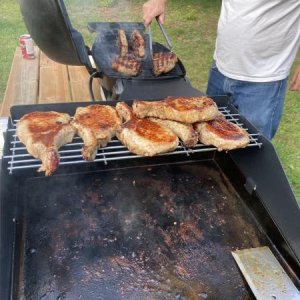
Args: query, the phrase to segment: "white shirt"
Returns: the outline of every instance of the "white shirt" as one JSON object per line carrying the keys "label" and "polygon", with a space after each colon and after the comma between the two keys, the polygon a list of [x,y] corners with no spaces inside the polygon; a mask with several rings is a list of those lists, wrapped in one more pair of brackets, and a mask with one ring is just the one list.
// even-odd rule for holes
{"label": "white shirt", "polygon": [[287,77],[298,50],[300,43],[300,0],[223,0],[222,3],[221,13],[218,25],[218,31],[214,56],[218,68],[221,73],[226,76],[233,79],[256,82],[266,82],[280,80]]}

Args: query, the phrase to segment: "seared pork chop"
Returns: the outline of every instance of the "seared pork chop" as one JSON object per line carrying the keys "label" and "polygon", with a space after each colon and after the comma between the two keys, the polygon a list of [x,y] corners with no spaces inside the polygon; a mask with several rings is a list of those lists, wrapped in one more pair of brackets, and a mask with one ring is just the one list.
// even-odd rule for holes
{"label": "seared pork chop", "polygon": [[143,58],[145,55],[145,42],[143,37],[139,31],[140,30],[135,29],[132,33],[130,43],[133,50],[135,56],[139,58]]}
{"label": "seared pork chop", "polygon": [[213,119],[220,114],[218,110],[217,106],[214,101],[210,98],[206,97],[168,97],[161,101],[140,101],[136,100],[133,104],[133,110],[137,117],[141,118],[150,117],[156,117],[161,119],[165,119],[177,121],[191,124],[197,122],[212,120]]}
{"label": "seared pork chop", "polygon": [[153,54],[153,71],[156,76],[158,76],[163,73],[167,73],[171,71],[175,66],[178,60],[176,55],[174,53],[170,52],[159,52]]}
{"label": "seared pork chop", "polygon": [[194,126],[199,135],[199,141],[206,145],[212,145],[216,147],[219,151],[226,150],[230,150],[238,148],[243,148],[247,146],[250,142],[248,133],[237,125],[230,122],[226,120],[223,116],[220,116],[215,119],[207,122],[197,123]]}
{"label": "seared pork chop", "polygon": [[112,63],[112,67],[115,71],[131,76],[137,76],[140,70],[140,62],[131,54],[127,54],[124,56],[117,56],[113,59]]}
{"label": "seared pork chop", "polygon": [[115,135],[117,127],[122,123],[116,111],[113,107],[106,105],[91,105],[86,107],[78,107],[75,114],[74,119],[71,124],[75,127],[79,136],[83,139],[84,145],[82,151],[82,155],[85,160],[94,160],[96,156],[97,150],[102,147],[106,147],[107,144]]}
{"label": "seared pork chop", "polygon": [[41,159],[42,165],[38,171],[45,171],[45,175],[49,176],[57,169],[60,158],[58,151],[60,147],[72,141],[76,130],[70,125],[70,116],[67,114],[50,111],[48,112],[34,112],[24,115],[20,120],[17,125],[16,133],[20,140],[26,147],[29,154],[38,159]]}
{"label": "seared pork chop", "polygon": [[195,146],[197,144],[198,140],[198,135],[191,124],[185,124],[180,122],[168,120],[164,120],[157,118],[149,118],[149,120],[169,129],[182,140],[183,143],[185,147],[191,148]]}
{"label": "seared pork chop", "polygon": [[125,121],[117,132],[117,136],[120,141],[129,149],[129,151],[139,155],[146,156],[153,156],[160,153],[164,153],[169,151],[173,151],[178,145],[179,141],[177,137],[173,132],[168,129],[157,124],[147,119],[139,119],[135,117],[131,109],[127,104],[123,102],[119,102],[116,106],[117,112]]}
{"label": "seared pork chop", "polygon": [[125,31],[122,29],[121,28],[118,32],[118,37],[117,44],[119,48],[121,57],[126,55],[128,52],[128,43]]}

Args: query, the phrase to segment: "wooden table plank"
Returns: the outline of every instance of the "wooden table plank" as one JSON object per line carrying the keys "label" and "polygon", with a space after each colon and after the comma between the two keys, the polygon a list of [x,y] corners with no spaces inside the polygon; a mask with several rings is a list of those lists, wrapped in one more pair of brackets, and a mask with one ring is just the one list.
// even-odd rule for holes
{"label": "wooden table plank", "polygon": [[18,104],[32,104],[36,103],[37,99],[38,89],[39,65],[40,51],[36,46],[35,48],[36,58],[32,60],[23,59],[20,47],[17,47],[14,56],[10,73],[2,105],[1,110],[0,116],[9,116],[10,112],[10,106]]}
{"label": "wooden table plank", "polygon": [[40,67],[39,90],[39,94],[38,103],[50,103],[71,102],[71,95],[69,83],[68,73],[67,66],[62,64],[57,63],[48,58],[44,53],[41,53],[40,62]]}
{"label": "wooden table plank", "polygon": [[[84,66],[68,66],[68,70],[69,76],[72,101],[76,102],[77,101],[91,101],[91,98],[89,92],[89,74],[87,70]],[[100,83],[97,77],[93,81],[93,89],[95,100],[101,100],[100,91]]]}

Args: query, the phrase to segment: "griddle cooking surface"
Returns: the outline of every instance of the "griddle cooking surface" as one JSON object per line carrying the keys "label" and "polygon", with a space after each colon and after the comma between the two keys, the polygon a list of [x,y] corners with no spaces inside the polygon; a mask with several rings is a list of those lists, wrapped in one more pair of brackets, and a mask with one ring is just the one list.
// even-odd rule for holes
{"label": "griddle cooking surface", "polygon": [[253,299],[230,253],[233,249],[255,247],[267,244],[265,236],[259,231],[248,210],[214,161],[207,161],[112,171],[82,176],[76,175],[55,176],[51,178],[39,178],[28,180],[20,203],[25,203],[23,224],[25,245],[23,276],[24,287],[20,287],[20,294],[24,293],[26,299],[206,299]]}
{"label": "griddle cooking surface", "polygon": [[[92,52],[93,58],[97,66],[99,71],[103,73],[107,76],[114,78],[121,78],[146,79],[155,79],[178,78],[185,76],[185,70],[180,60],[178,61],[173,70],[167,73],[163,74],[159,76],[155,76],[152,70],[152,61],[149,48],[149,37],[140,30],[143,35],[145,42],[145,57],[141,59],[141,70],[138,75],[134,77],[114,71],[112,68],[112,62],[115,57],[119,54],[119,49],[117,45],[118,30],[104,30],[98,32],[94,43],[92,48]],[[158,43],[153,43],[153,53],[158,52],[169,52],[169,49]],[[126,29],[126,35],[129,42],[133,28],[129,27],[123,29]]]}

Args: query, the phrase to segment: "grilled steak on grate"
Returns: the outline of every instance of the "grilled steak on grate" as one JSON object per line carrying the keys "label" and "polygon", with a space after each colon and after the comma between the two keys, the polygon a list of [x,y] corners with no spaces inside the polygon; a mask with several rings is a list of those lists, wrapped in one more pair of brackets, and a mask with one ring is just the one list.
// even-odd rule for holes
{"label": "grilled steak on grate", "polygon": [[226,120],[223,116],[220,116],[215,119],[211,121],[199,123],[195,124],[195,128],[199,135],[199,141],[206,145],[214,145],[219,151],[226,150],[230,150],[238,148],[243,148],[247,146],[250,142],[248,133],[237,125],[230,122]]}
{"label": "grilled steak on grate", "polygon": [[45,176],[50,176],[58,167],[60,156],[59,158],[58,149],[62,146],[72,141],[76,130],[70,125],[70,116],[67,114],[50,111],[48,112],[34,112],[24,115],[20,120],[17,125],[16,133],[20,140],[26,147],[29,154],[38,159],[41,159],[42,165],[38,171],[45,171]]}
{"label": "grilled steak on grate", "polygon": [[140,62],[131,54],[127,54],[124,56],[117,56],[113,59],[112,63],[112,67],[115,71],[131,76],[137,76],[140,70]]}
{"label": "grilled steak on grate", "polygon": [[79,136],[83,139],[84,145],[82,151],[82,155],[85,160],[94,160],[96,156],[97,150],[102,147],[106,147],[107,144],[115,135],[117,127],[122,123],[116,111],[113,107],[106,105],[91,105],[86,107],[78,107],[75,114],[74,119],[71,124],[75,127]]}
{"label": "grilled steak on grate", "polygon": [[172,70],[175,66],[178,60],[176,55],[174,53],[168,52],[159,52],[153,54],[153,71],[156,76],[158,76],[163,73],[167,73]]}
{"label": "grilled steak on grate", "polygon": [[206,97],[168,97],[163,100],[159,101],[140,101],[136,100],[133,104],[133,110],[137,117],[141,118],[150,117],[156,117],[161,119],[165,119],[177,121],[191,124],[197,122],[212,120],[220,114],[218,110],[217,106],[214,101],[210,98]]}
{"label": "grilled steak on grate", "polygon": [[145,43],[144,39],[139,31],[139,30],[134,29],[132,33],[130,42],[135,56],[139,58],[143,58],[145,55]]}
{"label": "grilled steak on grate", "polygon": [[177,137],[173,132],[168,129],[157,124],[147,119],[139,119],[136,117],[134,115],[131,108],[124,102],[119,102],[116,106],[117,111],[120,116],[125,120],[125,123],[121,125],[117,132],[117,136],[120,141],[129,149],[129,151],[139,155],[146,156],[153,156],[157,154],[172,151],[178,146],[179,141]]}
{"label": "grilled steak on grate", "polygon": [[118,32],[118,37],[117,44],[119,48],[120,52],[119,56],[125,56],[128,52],[128,43],[125,31],[122,29],[121,28]]}
{"label": "grilled steak on grate", "polygon": [[169,129],[182,140],[183,143],[185,147],[191,148],[195,146],[197,144],[198,140],[198,135],[196,131],[194,130],[193,126],[189,124],[185,124],[180,122],[168,120],[164,120],[157,118],[149,118],[149,120]]}

